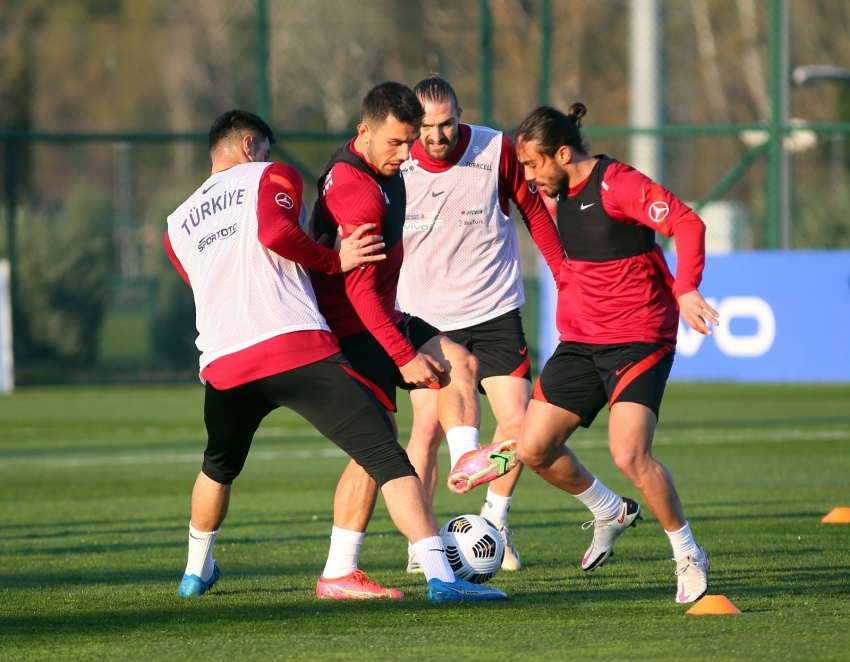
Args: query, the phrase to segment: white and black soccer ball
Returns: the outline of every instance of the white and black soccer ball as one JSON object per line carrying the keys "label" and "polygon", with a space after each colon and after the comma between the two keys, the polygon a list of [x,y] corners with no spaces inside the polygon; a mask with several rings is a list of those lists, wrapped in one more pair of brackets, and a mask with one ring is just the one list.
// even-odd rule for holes
{"label": "white and black soccer ball", "polygon": [[492,578],[500,569],[504,554],[504,542],[497,528],[488,520],[478,515],[466,514],[451,519],[441,528],[440,534],[445,546],[447,558],[456,576],[467,581],[480,584]]}

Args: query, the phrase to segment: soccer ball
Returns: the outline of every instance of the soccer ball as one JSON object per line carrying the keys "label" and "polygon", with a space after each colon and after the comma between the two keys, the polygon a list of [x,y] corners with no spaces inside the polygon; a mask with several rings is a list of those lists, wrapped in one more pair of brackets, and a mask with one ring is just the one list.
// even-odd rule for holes
{"label": "soccer ball", "polygon": [[488,520],[477,515],[467,514],[450,519],[439,532],[445,546],[447,558],[456,576],[467,581],[480,584],[492,578],[501,567],[504,554],[504,542],[498,529]]}

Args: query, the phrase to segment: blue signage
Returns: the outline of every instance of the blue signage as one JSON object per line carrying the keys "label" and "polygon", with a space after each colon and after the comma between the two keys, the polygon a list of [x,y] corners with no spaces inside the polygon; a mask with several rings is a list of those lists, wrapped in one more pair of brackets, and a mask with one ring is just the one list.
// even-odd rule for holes
{"label": "blue signage", "polygon": [[[715,328],[712,336],[703,336],[680,321],[677,348],[671,379],[690,380],[773,381],[850,381],[850,251],[802,251],[786,252],[761,251],[707,256],[703,282],[699,290],[710,305],[720,313],[720,326]],[[544,265],[541,276],[541,357],[550,356],[557,343],[557,332],[554,328],[555,293],[550,274]],[[675,274],[675,255],[667,255],[668,263]]]}

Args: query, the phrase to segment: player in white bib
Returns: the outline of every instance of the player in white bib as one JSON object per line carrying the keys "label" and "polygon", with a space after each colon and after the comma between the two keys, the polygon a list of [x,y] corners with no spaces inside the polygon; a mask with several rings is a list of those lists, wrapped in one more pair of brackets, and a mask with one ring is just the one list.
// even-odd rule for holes
{"label": "player in white bib", "polygon": [[[307,268],[332,275],[385,259],[385,255],[371,255],[385,246],[360,237],[375,225],[364,224],[343,241],[340,253],[315,243],[299,226],[303,182],[297,170],[283,163],[267,163],[274,136],[261,117],[236,109],[217,118],[209,133],[212,174],[169,218],[164,246],[174,266],[192,288],[195,301],[201,373],[205,386],[204,422],[209,436],[202,466],[192,493],[188,563],[177,593],[185,598],[205,594],[218,580],[221,572],[213,559],[213,545],[229,506],[232,483],[242,471],[255,433],[264,417],[279,406],[294,410],[352,457],[382,490],[392,520],[424,558],[431,602],[481,601],[505,598],[504,592],[456,579],[445,553],[427,494],[397,439],[393,425],[374,393],[351,367],[319,311]],[[339,589],[349,596],[402,598],[401,592],[382,588],[357,571]]]}
{"label": "player in white bib", "polygon": [[[496,129],[459,123],[462,111],[450,83],[433,74],[413,88],[425,110],[421,133],[402,169],[407,193],[406,217],[403,234],[404,254],[397,295],[399,308],[426,321],[472,352],[479,362],[479,390],[487,394],[498,424],[494,442],[517,437],[530,397],[530,363],[519,311],[524,299],[517,237],[509,203],[513,201],[556,278],[564,254],[555,225],[536,189],[529,188],[507,137]],[[407,452],[433,501],[437,481],[437,452],[444,435],[437,414],[437,393],[427,388],[410,392],[415,417]],[[482,513],[500,529],[506,548],[502,569],[519,570],[520,558],[507,525],[507,513],[520,471],[516,470],[490,483]],[[420,572],[420,562],[410,548],[408,572]]]}

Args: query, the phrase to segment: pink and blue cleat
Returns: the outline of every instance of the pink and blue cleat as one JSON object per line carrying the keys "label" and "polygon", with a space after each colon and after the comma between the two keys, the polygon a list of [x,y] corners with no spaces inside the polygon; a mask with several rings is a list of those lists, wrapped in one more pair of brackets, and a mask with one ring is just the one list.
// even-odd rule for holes
{"label": "pink and blue cleat", "polygon": [[461,456],[449,475],[447,481],[447,486],[449,490],[459,495],[464,494],[475,487],[491,481],[508,473],[516,467],[519,462],[516,451],[516,439],[510,439],[494,443],[476,451],[471,451]]}

